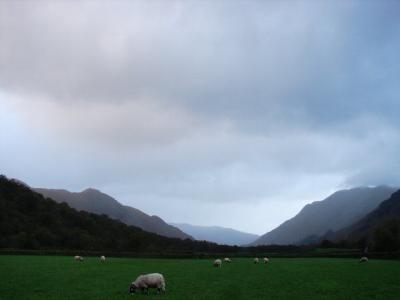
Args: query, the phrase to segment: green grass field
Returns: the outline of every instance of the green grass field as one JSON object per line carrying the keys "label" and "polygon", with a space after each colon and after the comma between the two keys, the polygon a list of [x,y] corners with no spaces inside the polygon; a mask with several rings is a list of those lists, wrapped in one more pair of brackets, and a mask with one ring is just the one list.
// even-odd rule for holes
{"label": "green grass field", "polygon": [[[400,299],[400,262],[395,261],[372,260],[364,265],[353,259],[320,259],[316,258],[304,259],[271,259],[270,265],[253,264],[251,259],[236,259],[230,264],[225,264],[219,269],[212,267],[212,259],[197,260],[193,259],[142,259],[108,258],[107,262],[101,263],[98,258],[88,256],[83,263],[75,262],[72,257],[48,256],[0,256],[0,300],[23,299],[83,299],[87,300],[116,299],[272,299],[364,299]],[[130,296],[128,292],[129,284],[141,273],[159,272],[165,275],[167,286],[166,294],[157,295],[153,289],[149,296],[138,294]]]}

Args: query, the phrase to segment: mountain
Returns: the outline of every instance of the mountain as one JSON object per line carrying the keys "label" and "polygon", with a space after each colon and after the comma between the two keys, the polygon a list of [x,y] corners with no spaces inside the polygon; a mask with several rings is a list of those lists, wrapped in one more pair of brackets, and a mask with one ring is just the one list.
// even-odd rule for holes
{"label": "mountain", "polygon": [[35,192],[24,185],[0,175],[0,249],[15,249],[64,250],[128,252],[142,253],[171,254],[177,255],[199,253],[220,253],[236,250],[232,247],[218,245],[213,243],[166,237],[145,231],[141,229],[110,218],[104,215],[99,215],[82,211],[78,211],[70,207],[65,203],[58,203]]}
{"label": "mountain", "polygon": [[81,210],[97,214],[104,214],[110,217],[110,218],[119,220],[128,225],[132,225],[140,228],[146,231],[156,233],[168,237],[174,237],[184,239],[188,238],[192,240],[192,237],[183,232],[179,229],[166,223],[162,219],[157,216],[150,216],[135,208],[123,205],[109,195],[103,193],[98,190],[90,188],[78,193],[71,192],[61,189],[54,189],[34,188],[33,190],[41,194],[45,197],[53,199],[59,203],[65,202],[70,206],[78,210]]}
{"label": "mountain", "polygon": [[245,245],[250,243],[256,240],[260,236],[253,234],[239,231],[229,228],[220,227],[216,226],[202,226],[192,225],[184,223],[171,223],[175,226],[188,234],[192,236],[197,240],[204,240],[214,242],[219,244],[232,245]]}
{"label": "mountain", "polygon": [[[332,240],[340,240],[357,241],[363,239],[371,241],[373,238],[377,248],[383,248],[394,247],[396,243],[398,248],[400,248],[400,189],[390,196],[390,198],[384,201],[375,209],[360,220],[353,224],[339,231],[327,236],[326,238]],[[398,241],[395,243],[392,241],[386,245],[382,245],[385,238],[393,238]]]}
{"label": "mountain", "polygon": [[262,245],[275,244],[279,245],[290,244],[305,244],[318,241],[320,237],[331,231],[337,231],[346,227],[354,223],[359,220],[378,206],[383,201],[388,198],[397,189],[390,187],[382,186],[376,187],[362,187],[338,191],[321,201],[317,201],[307,205],[293,218],[285,222],[275,229],[265,234],[255,241],[252,245]]}

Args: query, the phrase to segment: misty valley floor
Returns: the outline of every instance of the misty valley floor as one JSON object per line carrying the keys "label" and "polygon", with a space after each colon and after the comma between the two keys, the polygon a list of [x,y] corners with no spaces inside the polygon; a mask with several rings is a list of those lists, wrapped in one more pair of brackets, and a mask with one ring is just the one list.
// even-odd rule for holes
{"label": "misty valley floor", "polygon": [[[356,259],[320,259],[316,258],[304,259],[272,259],[269,265],[260,264],[255,266],[249,258],[234,259],[232,264],[223,264],[221,269],[212,268],[212,259],[144,259],[110,258],[102,264],[97,257],[89,257],[82,263],[74,261],[72,257],[50,256],[0,256],[0,300],[21,299],[97,299],[192,299],[364,299],[400,299],[400,261],[374,260],[361,265]],[[157,296],[153,290],[150,296],[137,294],[130,297],[127,287],[140,273],[160,272],[164,274],[167,284],[167,293]]]}

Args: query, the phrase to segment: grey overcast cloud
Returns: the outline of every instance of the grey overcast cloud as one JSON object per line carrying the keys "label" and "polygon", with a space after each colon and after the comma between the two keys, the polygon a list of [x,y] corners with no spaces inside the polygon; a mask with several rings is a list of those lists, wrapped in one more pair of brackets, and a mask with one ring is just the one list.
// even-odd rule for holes
{"label": "grey overcast cloud", "polygon": [[260,234],[267,232],[295,214],[307,203],[321,199],[339,189],[363,185],[400,185],[400,1],[361,1],[0,1],[0,173],[19,179],[34,187],[61,188],[77,191],[90,187],[97,188],[122,202],[169,221],[205,225],[220,225]]}

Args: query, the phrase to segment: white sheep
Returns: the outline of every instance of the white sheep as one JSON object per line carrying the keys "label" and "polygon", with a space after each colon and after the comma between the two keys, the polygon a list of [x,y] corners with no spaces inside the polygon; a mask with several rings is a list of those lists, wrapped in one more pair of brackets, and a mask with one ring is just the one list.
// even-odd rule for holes
{"label": "white sheep", "polygon": [[101,262],[105,262],[106,261],[106,257],[105,256],[101,256],[100,259]]}
{"label": "white sheep", "polygon": [[269,263],[269,259],[266,257],[263,258],[264,263]]}
{"label": "white sheep", "polygon": [[364,257],[361,257],[359,262],[361,263],[362,262],[368,262],[368,258],[366,256],[362,256]]}
{"label": "white sheep", "polygon": [[221,267],[222,263],[221,259],[216,259],[213,264],[214,267]]}
{"label": "white sheep", "polygon": [[82,256],[77,256],[79,255],[75,256],[74,255],[74,259],[77,261],[81,261],[82,262],[84,260]]}
{"label": "white sheep", "polygon": [[233,261],[231,259],[226,257],[225,259],[224,257],[224,262],[230,263]]}
{"label": "white sheep", "polygon": [[157,293],[160,293],[161,291],[165,292],[165,286],[166,286],[164,278],[162,274],[156,273],[152,273],[150,274],[142,275],[138,276],[136,280],[131,283],[130,288],[130,294],[135,293],[137,289],[139,289],[143,292],[149,293],[148,289],[151,288],[157,288]]}
{"label": "white sheep", "polygon": [[254,264],[258,264],[259,262],[259,258],[255,257],[257,258],[254,258],[253,262],[254,260]]}

